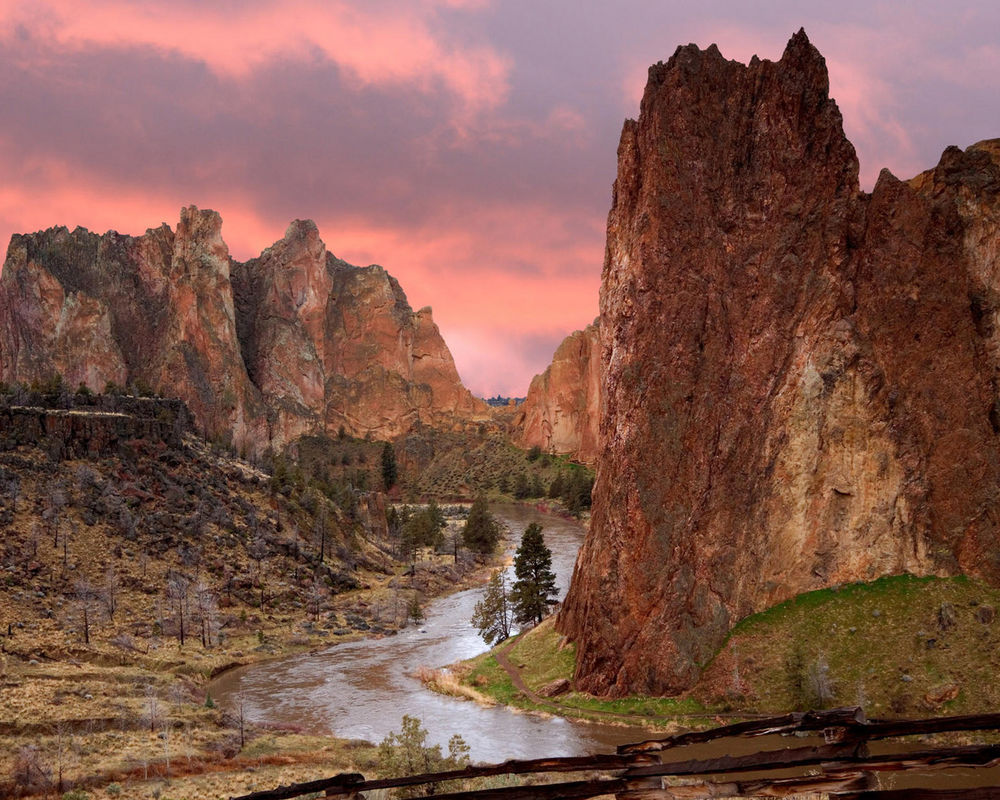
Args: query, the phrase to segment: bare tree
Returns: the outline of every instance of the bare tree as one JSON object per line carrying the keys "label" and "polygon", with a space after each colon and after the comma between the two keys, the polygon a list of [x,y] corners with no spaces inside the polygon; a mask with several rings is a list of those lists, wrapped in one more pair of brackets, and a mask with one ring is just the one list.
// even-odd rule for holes
{"label": "bare tree", "polygon": [[319,539],[320,547],[318,562],[319,566],[324,563],[329,524],[328,523],[328,515],[325,503],[321,502],[315,516],[314,529],[317,538]]}
{"label": "bare tree", "polygon": [[51,786],[51,775],[41,758],[37,745],[27,745],[19,748],[14,758],[13,774],[15,786],[27,793],[46,791]]}
{"label": "bare tree", "polygon": [[152,684],[148,684],[145,689],[146,703],[150,728],[150,733],[155,732],[159,719],[159,698],[155,688]]}
{"label": "bare tree", "polygon": [[256,516],[254,515],[250,518],[254,520],[253,536],[247,547],[248,554],[254,561],[256,566],[255,575],[260,591],[260,608],[263,612],[265,605],[266,577],[264,563],[266,559],[270,554],[270,547],[263,534],[256,522]]}
{"label": "bare tree", "polygon": [[167,597],[176,612],[179,627],[178,632],[179,643],[183,647],[185,641],[187,613],[189,604],[190,584],[190,579],[179,572],[172,572],[169,576],[166,589]]}
{"label": "bare tree", "polygon": [[215,594],[209,586],[199,579],[196,583],[194,590],[201,633],[201,641],[204,648],[211,647],[213,643],[213,638],[217,637],[218,625],[218,604]]}
{"label": "bare tree", "polygon": [[240,749],[242,750],[245,746],[245,736],[246,714],[248,698],[245,689],[241,686],[235,697],[235,703],[236,715],[240,736]]}
{"label": "bare tree", "polygon": [[308,608],[313,617],[314,622],[318,623],[321,610],[328,594],[326,589],[322,583],[315,578],[310,586],[307,600]]}
{"label": "bare tree", "polygon": [[118,594],[120,587],[120,580],[112,565],[105,570],[104,582],[101,593],[101,599],[109,620],[113,620],[117,607]]}
{"label": "bare tree", "polygon": [[98,595],[97,591],[89,579],[83,578],[75,582],[74,593],[75,604],[80,616],[83,627],[84,643],[90,645],[90,629],[94,608]]}

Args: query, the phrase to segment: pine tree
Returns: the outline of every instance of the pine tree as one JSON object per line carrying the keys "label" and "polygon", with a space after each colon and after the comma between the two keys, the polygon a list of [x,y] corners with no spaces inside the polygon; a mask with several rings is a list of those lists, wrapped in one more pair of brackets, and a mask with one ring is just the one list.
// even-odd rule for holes
{"label": "pine tree", "polygon": [[471,621],[487,645],[501,642],[509,638],[512,618],[508,591],[502,570],[495,570],[492,574],[490,581],[484,589],[482,598],[476,603]]}
{"label": "pine tree", "polygon": [[381,466],[384,488],[388,490],[397,483],[398,475],[398,470],[394,450],[390,442],[385,442],[381,454]]}
{"label": "pine tree", "polygon": [[530,523],[526,529],[515,555],[514,564],[516,578],[510,593],[510,598],[515,620],[518,624],[539,624],[548,612],[550,606],[555,604],[558,591],[555,584],[555,576],[551,569],[552,553],[545,544],[541,526],[536,523]]}
{"label": "pine tree", "polygon": [[471,508],[462,532],[463,543],[466,548],[476,553],[486,555],[494,552],[501,538],[501,529],[499,524],[488,510],[485,497],[481,495],[476,498]]}

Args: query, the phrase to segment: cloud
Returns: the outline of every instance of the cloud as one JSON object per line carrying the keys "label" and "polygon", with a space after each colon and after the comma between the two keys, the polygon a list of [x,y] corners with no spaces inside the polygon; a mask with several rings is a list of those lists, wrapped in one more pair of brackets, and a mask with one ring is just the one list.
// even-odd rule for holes
{"label": "cloud", "polygon": [[353,263],[381,263],[400,280],[413,306],[431,305],[463,376],[481,393],[523,394],[563,336],[593,320],[622,117],[636,115],[649,64],[669,57],[679,43],[717,44],[728,59],[779,58],[790,34],[802,25],[829,63],[832,90],[861,161],[863,185],[870,186],[882,165],[905,177],[933,165],[946,145],[970,143],[1000,133],[1000,109],[994,97],[1000,60],[1000,6],[964,2],[806,4],[793,0],[741,5],[724,0],[624,0],[612,5],[560,0],[413,0],[215,0],[94,0],[82,6],[68,0],[0,1],[0,236],[61,224],[137,234],[164,221],[175,224],[179,207],[191,203],[219,210],[233,256],[247,259],[280,237],[291,218],[314,218],[331,251]]}
{"label": "cloud", "polygon": [[245,78],[268,63],[280,60],[306,64],[324,60],[337,65],[357,86],[380,85],[414,86],[425,92],[440,84],[461,101],[462,112],[469,114],[504,102],[509,62],[489,45],[450,40],[434,23],[439,8],[477,7],[461,3],[352,3],[341,0],[293,0],[213,3],[141,2],[134,0],[91,0],[84,11],[74,0],[36,0],[29,6],[14,0],[0,3],[0,28],[9,32],[8,41],[40,38],[64,51],[142,49],[201,63],[221,77]]}

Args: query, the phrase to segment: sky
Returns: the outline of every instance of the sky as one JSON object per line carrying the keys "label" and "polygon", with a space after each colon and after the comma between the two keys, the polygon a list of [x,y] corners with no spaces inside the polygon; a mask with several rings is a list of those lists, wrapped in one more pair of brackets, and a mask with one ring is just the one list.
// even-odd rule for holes
{"label": "sky", "polygon": [[61,224],[138,235],[164,221],[175,227],[182,205],[219,210],[232,256],[245,261],[282,236],[292,218],[314,219],[330,252],[354,264],[380,263],[399,280],[415,310],[429,304],[466,384],[476,395],[525,395],[531,376],[544,370],[561,338],[593,321],[597,313],[606,224],[622,121],[637,114],[649,64],[668,59],[679,44],[717,45],[728,59],[779,58],[789,37],[801,26],[825,57],[847,134],[859,152],[863,188],[870,189],[882,166],[904,179],[936,164],[943,148],[1000,136],[1000,2],[868,2],[618,0],[602,3],[579,0],[167,0],[0,0],[0,239]]}

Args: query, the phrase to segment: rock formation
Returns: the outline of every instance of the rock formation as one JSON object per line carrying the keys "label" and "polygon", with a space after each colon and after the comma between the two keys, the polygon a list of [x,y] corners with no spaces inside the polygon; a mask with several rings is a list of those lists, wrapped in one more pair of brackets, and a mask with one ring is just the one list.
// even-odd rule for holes
{"label": "rock formation", "polygon": [[222,220],[216,212],[184,208],[176,232],[164,225],[139,237],[55,228],[36,234],[13,236],[0,282],[0,380],[10,383],[44,381],[57,371],[71,387],[81,383],[100,392],[109,381],[122,386],[144,384],[161,393],[184,400],[204,433],[252,452],[283,445],[300,434],[345,429],[352,434],[392,438],[420,422],[451,427],[488,412],[464,387],[428,309],[413,313],[398,283],[379,266],[356,268],[328,253],[313,222],[293,221],[284,238],[245,265],[231,259],[221,235]]}
{"label": "rock formation", "polygon": [[619,148],[600,303],[604,402],[593,523],[557,626],[576,641],[578,688],[599,693],[674,693],[690,686],[736,620],[803,591],[894,573],[972,574],[996,582],[1000,577],[998,530],[1000,349],[1000,140],[946,150],[936,168],[904,183],[884,169],[871,196],[859,190],[856,153],[843,134],[840,112],[829,96],[825,61],[800,30],[777,63],[754,58],[748,66],[725,60],[716,48],[680,47],[668,63],[651,67],[638,121],[626,121]]}
{"label": "rock formation", "polygon": [[516,443],[525,448],[539,445],[544,451],[566,454],[586,463],[594,463],[597,453],[600,395],[600,348],[599,325],[596,321],[583,330],[574,332],[560,344],[545,372],[533,378],[526,398],[519,408],[513,424]]}

